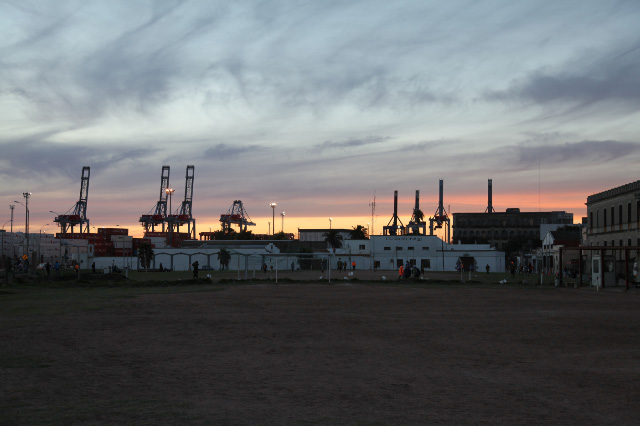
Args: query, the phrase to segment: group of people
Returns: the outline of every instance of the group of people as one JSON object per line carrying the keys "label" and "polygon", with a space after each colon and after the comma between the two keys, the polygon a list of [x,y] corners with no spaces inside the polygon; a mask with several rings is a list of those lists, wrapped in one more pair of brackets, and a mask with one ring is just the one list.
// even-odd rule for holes
{"label": "group of people", "polygon": [[514,276],[517,274],[531,274],[533,271],[533,266],[531,263],[527,264],[522,264],[518,266],[513,263],[515,262],[511,262],[510,267],[509,267],[511,275]]}
{"label": "group of people", "polygon": [[[339,271],[347,271],[349,265],[347,261],[338,260],[337,265],[338,272]],[[351,263],[352,270],[355,270],[356,268],[356,263],[354,259]]]}
{"label": "group of people", "polygon": [[421,275],[422,271],[414,265],[407,261],[405,265],[401,265],[399,268],[399,278],[400,280],[405,279],[405,280],[411,278],[412,276],[416,278],[417,278]]}

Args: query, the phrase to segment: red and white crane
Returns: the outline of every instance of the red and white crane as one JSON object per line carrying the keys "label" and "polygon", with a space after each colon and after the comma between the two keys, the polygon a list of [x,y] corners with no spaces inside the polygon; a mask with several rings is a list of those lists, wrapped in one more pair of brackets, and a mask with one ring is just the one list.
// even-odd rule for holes
{"label": "red and white crane", "polygon": [[154,232],[156,226],[162,226],[162,232],[165,232],[165,223],[167,220],[167,203],[169,186],[170,166],[162,166],[160,194],[159,200],[154,208],[152,208],[150,212],[145,215],[142,215],[139,220],[145,229],[145,232]]}
{"label": "red and white crane", "polygon": [[167,220],[170,232],[180,232],[180,226],[187,225],[187,231],[190,235],[192,239],[196,239],[195,219],[192,214],[193,189],[194,181],[194,166],[189,164],[186,168],[185,187],[185,195],[180,207],[175,213],[170,212],[171,214],[167,216]]}
{"label": "red and white crane", "polygon": [[66,234],[69,230],[74,234],[74,226],[80,226],[80,233],[89,233],[89,220],[86,215],[87,209],[88,193],[89,187],[90,167],[86,166],[82,170],[80,194],[78,202],[64,214],[59,215],[54,218],[54,222],[58,223],[61,229],[61,233]]}

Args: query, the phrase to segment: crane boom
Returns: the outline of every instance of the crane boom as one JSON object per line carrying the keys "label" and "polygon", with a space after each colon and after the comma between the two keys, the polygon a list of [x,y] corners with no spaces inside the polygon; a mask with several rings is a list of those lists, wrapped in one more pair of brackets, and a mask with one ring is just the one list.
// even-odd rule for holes
{"label": "crane boom", "polygon": [[172,232],[174,231],[179,232],[180,226],[186,224],[188,232],[192,239],[196,239],[195,219],[193,218],[192,213],[193,188],[195,167],[191,165],[186,166],[185,189],[185,195],[180,207],[176,212],[177,214],[171,212],[167,219],[169,223],[169,231]]}
{"label": "crane boom", "polygon": [[74,226],[80,226],[80,233],[89,233],[89,221],[86,216],[87,208],[89,185],[90,171],[90,167],[84,166],[82,170],[80,193],[79,199],[73,207],[63,215],[59,215],[54,218],[54,222],[58,223],[61,229],[61,233],[67,233],[70,229],[73,234],[74,230]]}
{"label": "crane boom", "polygon": [[155,226],[162,225],[162,231],[165,232],[165,223],[167,220],[167,215],[168,211],[167,206],[168,192],[170,176],[170,166],[166,165],[162,167],[161,176],[160,195],[155,207],[148,213],[140,217],[139,222],[141,222],[146,232],[155,231]]}

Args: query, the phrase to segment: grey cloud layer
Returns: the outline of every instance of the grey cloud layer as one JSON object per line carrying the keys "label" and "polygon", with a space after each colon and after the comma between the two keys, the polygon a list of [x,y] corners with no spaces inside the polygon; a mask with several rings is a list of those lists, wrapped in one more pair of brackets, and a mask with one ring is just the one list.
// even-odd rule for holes
{"label": "grey cloud layer", "polygon": [[114,147],[107,144],[100,146],[91,146],[75,144],[61,144],[48,142],[49,133],[38,137],[33,137],[9,141],[0,139],[5,166],[0,173],[4,178],[35,179],[46,183],[47,179],[56,176],[65,176],[75,180],[83,166],[89,166],[98,171],[117,167],[124,163],[133,163],[148,156],[149,149],[137,148],[124,149],[120,147]]}
{"label": "grey cloud layer", "polygon": [[516,101],[531,102],[542,105],[553,103],[563,104],[576,108],[588,107],[601,102],[606,109],[606,105],[616,104],[627,105],[627,113],[635,113],[640,106],[640,49],[637,45],[628,49],[622,48],[623,53],[609,52],[602,55],[602,59],[593,64],[582,65],[586,58],[559,72],[540,70],[513,82],[507,90],[501,91],[490,91],[485,95],[488,100],[499,101]]}
{"label": "grey cloud layer", "polygon": [[[81,167],[88,164],[141,192],[135,175],[159,169],[162,161],[174,165],[196,163],[197,182],[216,181],[215,191],[232,199],[246,193],[272,197],[277,190],[305,200],[312,193],[347,200],[375,188],[412,187],[419,182],[454,175],[461,180],[499,170],[517,171],[543,162],[559,171],[569,166],[576,170],[576,179],[588,181],[583,165],[638,159],[636,115],[640,109],[640,53],[637,28],[640,3],[585,1],[550,2],[402,1],[303,2],[291,1],[161,1],[113,2],[79,1],[17,1],[0,3],[0,27],[6,35],[0,42],[0,118],[0,126],[5,176],[12,185],[52,173],[66,176],[75,183]],[[569,120],[540,120],[540,116],[576,112]],[[119,174],[130,163],[144,163],[144,171],[131,167]],[[118,140],[119,147],[105,146],[105,140]],[[629,173],[614,169],[622,179]],[[523,185],[514,178],[508,184]],[[72,130],[47,132],[50,128]]]}

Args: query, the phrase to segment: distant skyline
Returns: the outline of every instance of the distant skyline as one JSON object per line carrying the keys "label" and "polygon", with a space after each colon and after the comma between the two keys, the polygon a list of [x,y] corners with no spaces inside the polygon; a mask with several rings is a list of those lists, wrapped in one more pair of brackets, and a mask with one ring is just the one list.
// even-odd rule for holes
{"label": "distant skyline", "polygon": [[[133,2],[0,0],[0,174],[0,220],[10,220],[9,205],[30,190],[31,231],[55,231],[51,210],[64,214],[78,200],[82,166],[91,166],[88,212],[92,227],[126,226],[134,236],[143,232],[137,219],[155,206],[159,192],[161,166],[170,164],[174,211],[183,199],[185,166],[195,165],[193,210],[199,232],[219,228],[218,218],[239,198],[257,226],[252,231],[265,234],[273,217],[269,202],[277,202],[275,229],[281,230],[281,212],[285,210],[284,232],[330,225],[342,229],[371,222],[370,201],[377,200],[375,231],[379,233],[392,216],[394,190],[399,190],[401,220],[409,221],[416,188],[421,191],[421,208],[427,217],[436,212],[439,179],[444,179],[444,203],[453,212],[483,212],[487,204],[487,179],[493,179],[493,206],[498,212],[514,206],[524,211],[566,210],[579,222],[586,213],[586,196],[639,179],[640,143],[640,1],[396,1],[139,1]],[[24,207],[16,205],[14,230],[24,229]]]}

